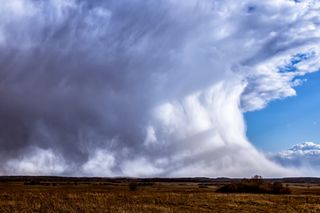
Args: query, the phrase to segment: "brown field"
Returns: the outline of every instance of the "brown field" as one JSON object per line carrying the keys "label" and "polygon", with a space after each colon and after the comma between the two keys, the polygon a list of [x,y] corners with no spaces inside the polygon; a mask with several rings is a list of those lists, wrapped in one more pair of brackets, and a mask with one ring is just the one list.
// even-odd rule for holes
{"label": "brown field", "polygon": [[299,181],[287,183],[283,181],[281,182],[292,190],[292,194],[288,195],[252,194],[224,194],[215,192],[218,187],[228,182],[237,180],[230,180],[223,182],[215,180],[195,180],[153,179],[149,180],[127,179],[69,179],[59,178],[55,179],[41,178],[36,179],[26,178],[14,178],[0,179],[0,212],[90,212],[172,212],[278,212],[320,212],[320,183],[315,182],[309,183]]}

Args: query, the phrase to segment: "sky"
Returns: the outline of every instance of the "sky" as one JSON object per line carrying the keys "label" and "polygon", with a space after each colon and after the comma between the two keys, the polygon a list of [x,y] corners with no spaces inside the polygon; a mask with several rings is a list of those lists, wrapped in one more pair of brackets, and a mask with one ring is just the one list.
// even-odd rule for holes
{"label": "sky", "polygon": [[[293,1],[289,0],[242,0],[185,0],[122,0],[0,0],[0,175],[116,176],[153,177],[209,176],[250,177],[256,174],[268,177],[315,175],[317,170],[304,162],[299,164],[283,163],[292,156],[297,156],[295,162],[305,158],[298,153],[319,153],[317,144],[305,143],[287,152],[276,153],[311,139],[316,143],[318,134],[310,122],[316,122],[318,101],[317,89],[320,66],[320,2],[316,0]],[[318,163],[317,157],[312,163]]]}

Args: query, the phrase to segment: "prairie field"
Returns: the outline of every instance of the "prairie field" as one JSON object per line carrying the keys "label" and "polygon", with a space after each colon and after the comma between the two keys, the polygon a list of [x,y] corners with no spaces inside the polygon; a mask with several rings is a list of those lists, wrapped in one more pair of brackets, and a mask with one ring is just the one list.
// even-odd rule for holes
{"label": "prairie field", "polygon": [[73,212],[77,213],[86,212],[93,212],[97,213],[102,212],[168,212],[172,213],[179,212],[279,212],[320,212],[320,187],[319,183],[282,183],[291,189],[292,193],[287,195],[259,194],[234,194],[216,193],[217,188],[224,183],[214,181],[180,180],[163,181],[159,180],[145,180],[117,179],[108,180],[100,179],[78,179],[74,180],[70,179],[66,180],[62,178],[53,180],[44,178],[36,180],[28,178],[16,179],[2,180],[0,183],[0,212]]}

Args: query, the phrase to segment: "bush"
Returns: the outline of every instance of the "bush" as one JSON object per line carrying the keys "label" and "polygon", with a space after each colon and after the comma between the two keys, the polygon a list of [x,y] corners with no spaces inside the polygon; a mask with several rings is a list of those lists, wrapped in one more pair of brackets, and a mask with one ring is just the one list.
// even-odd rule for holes
{"label": "bush", "polygon": [[28,181],[24,182],[24,185],[43,185],[39,182],[41,181],[35,180],[30,180],[32,181]]}
{"label": "bush", "polygon": [[274,182],[272,185],[272,190],[274,194],[290,194],[291,192],[289,188],[287,187],[289,186],[283,187],[283,185],[279,182]]}
{"label": "bush", "polygon": [[251,179],[244,179],[241,181],[237,183],[233,183],[226,185],[223,186],[218,189],[217,192],[228,193],[256,193],[275,194],[289,194],[291,193],[289,188],[288,187],[284,187],[280,182],[269,183],[265,183],[261,177],[257,178],[256,176]]}
{"label": "bush", "polygon": [[133,182],[130,182],[128,186],[129,190],[131,191],[135,191],[139,188],[138,187],[137,183]]}
{"label": "bush", "polygon": [[202,188],[209,188],[208,185],[208,184],[201,183],[197,185],[199,186],[197,187]]}

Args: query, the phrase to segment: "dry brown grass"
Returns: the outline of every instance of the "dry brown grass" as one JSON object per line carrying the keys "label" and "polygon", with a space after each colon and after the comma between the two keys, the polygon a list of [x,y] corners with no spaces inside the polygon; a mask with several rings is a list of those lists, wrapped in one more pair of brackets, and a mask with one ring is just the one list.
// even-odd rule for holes
{"label": "dry brown grass", "polygon": [[[92,212],[96,213],[103,212],[163,212],[167,213],[184,212],[284,212],[320,212],[320,198],[319,194],[320,190],[319,186],[314,185],[309,187],[305,184],[296,185],[289,184],[295,194],[289,195],[272,195],[250,194],[225,194],[215,193],[216,186],[212,185],[205,186],[194,183],[156,183],[152,185],[138,186],[136,191],[130,191],[127,182],[113,183],[94,183],[96,182],[72,184],[74,183],[57,183],[54,187],[51,182],[49,186],[35,185],[24,185],[22,181],[13,183],[0,183],[0,212],[76,212]],[[313,192],[313,194],[300,194],[309,192]]]}

